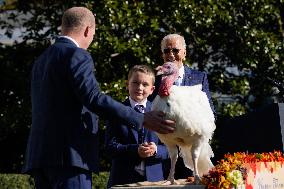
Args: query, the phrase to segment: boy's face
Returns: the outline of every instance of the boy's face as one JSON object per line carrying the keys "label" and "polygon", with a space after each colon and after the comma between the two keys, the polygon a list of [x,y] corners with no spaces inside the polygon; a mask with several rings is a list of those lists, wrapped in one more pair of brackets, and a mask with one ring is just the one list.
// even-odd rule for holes
{"label": "boy's face", "polygon": [[141,72],[134,72],[131,77],[127,82],[127,86],[129,93],[130,97],[137,102],[141,102],[145,100],[150,95],[151,95],[154,89],[152,78],[151,76]]}

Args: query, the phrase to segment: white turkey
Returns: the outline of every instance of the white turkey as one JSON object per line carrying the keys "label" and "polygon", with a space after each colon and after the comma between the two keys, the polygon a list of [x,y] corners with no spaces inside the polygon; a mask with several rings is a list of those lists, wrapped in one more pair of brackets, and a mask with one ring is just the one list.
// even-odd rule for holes
{"label": "white turkey", "polygon": [[209,171],[213,166],[210,158],[214,156],[213,152],[209,143],[216,127],[214,115],[211,109],[206,93],[201,90],[201,85],[189,86],[178,86],[172,85],[178,76],[178,68],[173,62],[167,62],[161,66],[157,74],[162,74],[162,79],[158,94],[154,100],[152,106],[152,110],[158,110],[166,113],[166,117],[176,121],[176,129],[174,133],[168,134],[157,134],[160,139],[167,147],[171,161],[171,168],[166,184],[174,184],[175,182],[174,178],[175,166],[178,156],[178,150],[176,146],[178,146],[180,150],[180,154],[183,159],[185,166],[193,171],[196,185],[200,182],[200,177]]}

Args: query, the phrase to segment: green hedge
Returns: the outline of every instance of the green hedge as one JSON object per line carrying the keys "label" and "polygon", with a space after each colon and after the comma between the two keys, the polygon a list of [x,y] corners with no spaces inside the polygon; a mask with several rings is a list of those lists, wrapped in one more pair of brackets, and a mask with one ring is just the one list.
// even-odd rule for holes
{"label": "green hedge", "polygon": [[93,174],[92,177],[93,189],[104,189],[106,188],[109,175],[109,172],[100,172],[99,175]]}
{"label": "green hedge", "polygon": [[[33,180],[29,175],[21,174],[0,174],[0,189],[30,189],[34,188],[34,184]],[[93,174],[92,178],[93,182],[93,189],[105,189],[109,174],[108,172],[102,172],[98,175]]]}
{"label": "green hedge", "polygon": [[17,174],[0,174],[0,189],[29,189],[34,188],[34,184],[33,180],[29,175]]}

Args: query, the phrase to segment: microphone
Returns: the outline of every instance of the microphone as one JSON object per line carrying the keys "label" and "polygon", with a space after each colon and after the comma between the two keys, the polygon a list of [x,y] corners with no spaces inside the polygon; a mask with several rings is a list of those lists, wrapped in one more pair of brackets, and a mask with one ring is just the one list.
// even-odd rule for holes
{"label": "microphone", "polygon": [[271,78],[272,77],[266,76],[266,79],[276,86],[276,87],[279,91],[278,96],[279,94],[279,102],[284,102],[284,84],[279,81],[276,80]]}
{"label": "microphone", "polygon": [[267,80],[268,80],[272,83],[279,88],[281,88],[279,90],[283,92],[284,92],[284,84],[281,83],[281,82],[271,78],[272,77],[266,76]]}

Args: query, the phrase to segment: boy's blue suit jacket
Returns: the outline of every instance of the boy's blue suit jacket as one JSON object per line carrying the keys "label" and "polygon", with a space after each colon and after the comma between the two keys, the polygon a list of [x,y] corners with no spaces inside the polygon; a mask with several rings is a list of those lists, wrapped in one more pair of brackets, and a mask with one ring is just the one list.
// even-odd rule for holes
{"label": "boy's blue suit jacket", "polygon": [[32,124],[26,152],[26,160],[23,168],[23,172],[28,172],[34,169],[49,167],[59,167],[74,166],[93,171],[98,171],[98,139],[97,135],[98,127],[98,119],[97,114],[108,119],[115,119],[120,120],[130,127],[138,130],[142,127],[144,116],[130,108],[114,100],[101,92],[98,84],[94,75],[94,63],[90,54],[85,50],[76,46],[71,40],[62,37],[57,39],[55,43],[45,50],[39,58],[35,61],[31,78],[32,118]]}
{"label": "boy's blue suit jacket", "polygon": [[[109,179],[108,183],[108,187],[113,185],[130,183],[137,182],[137,180],[135,177],[137,174],[135,170],[135,166],[139,164],[142,160],[138,154],[138,132],[135,130],[123,124],[118,121],[111,121],[107,123],[106,138],[106,146],[107,152],[112,158],[112,165]],[[159,139],[156,134],[145,129],[145,137],[144,141],[150,142],[154,142],[157,146],[157,152],[156,156],[150,157],[145,159],[146,179],[149,181],[156,181],[165,180],[166,175],[169,170],[164,169],[169,169],[168,165],[164,165],[163,162],[169,159],[168,153],[165,145],[161,143]],[[151,104],[148,100],[145,112],[149,112],[151,108]],[[126,106],[131,106],[128,98],[124,103]]]}

